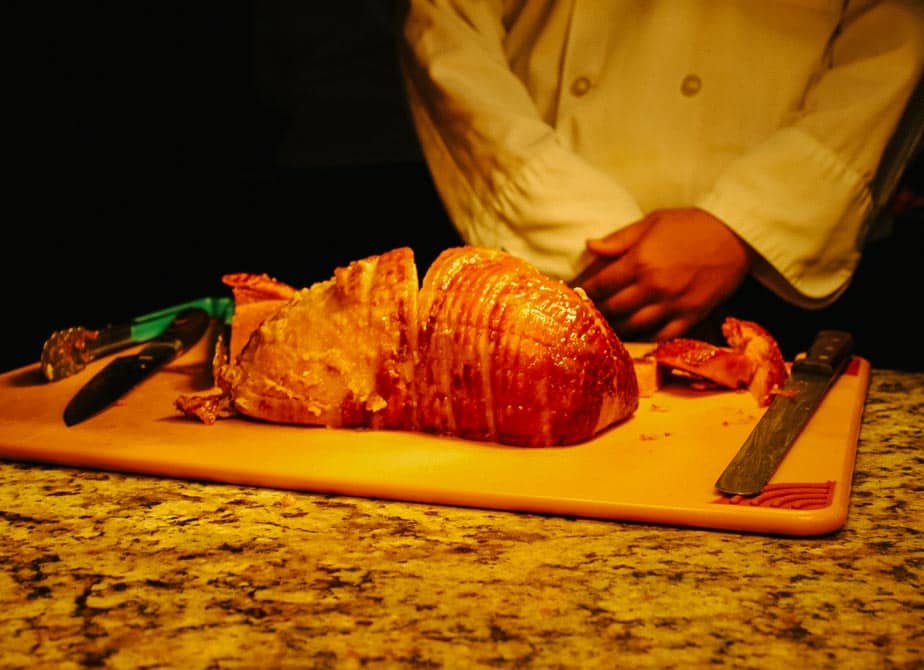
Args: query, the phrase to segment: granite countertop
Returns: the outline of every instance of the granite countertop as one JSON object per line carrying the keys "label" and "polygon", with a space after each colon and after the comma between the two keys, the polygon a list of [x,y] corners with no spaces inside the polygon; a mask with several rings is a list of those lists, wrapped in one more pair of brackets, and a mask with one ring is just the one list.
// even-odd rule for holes
{"label": "granite countertop", "polygon": [[924,668],[924,497],[924,374],[873,370],[860,436],[849,516],[843,529],[819,538],[790,538],[312,494],[0,461],[0,668],[220,668],[699,667],[721,665],[737,668]]}

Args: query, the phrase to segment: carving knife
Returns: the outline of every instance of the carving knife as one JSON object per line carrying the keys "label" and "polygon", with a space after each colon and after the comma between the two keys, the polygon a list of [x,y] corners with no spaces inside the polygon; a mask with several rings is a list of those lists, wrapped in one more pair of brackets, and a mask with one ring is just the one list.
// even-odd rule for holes
{"label": "carving knife", "polygon": [[740,449],[717,480],[716,488],[725,494],[751,496],[758,494],[769,480],[833,383],[845,368],[853,349],[853,338],[850,333],[836,330],[823,330],[817,334],[805,357],[796,359],[792,364],[790,377],[776,395]]}
{"label": "carving knife", "polygon": [[193,346],[203,335],[210,325],[211,317],[205,309],[195,307],[183,310],[176,315],[161,335],[149,341],[138,354],[116,357],[83,386],[68,403],[63,416],[65,424],[70,427],[98,413],[123,396],[154,372]]}

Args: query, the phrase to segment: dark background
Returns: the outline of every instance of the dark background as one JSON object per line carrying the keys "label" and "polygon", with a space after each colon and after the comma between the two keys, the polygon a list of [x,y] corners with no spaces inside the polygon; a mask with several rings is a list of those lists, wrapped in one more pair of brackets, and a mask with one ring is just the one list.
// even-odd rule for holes
{"label": "dark background", "polygon": [[4,329],[0,370],[35,362],[50,331],[72,325],[101,326],[202,296],[230,294],[219,278],[228,272],[264,272],[299,287],[329,277],[336,266],[404,244],[414,247],[420,265],[429,264],[439,249],[458,242],[422,161],[404,103],[394,52],[391,2],[324,3],[271,0],[249,3],[235,0],[178,7],[167,3],[68,3],[53,10],[23,8],[17,28],[25,33],[14,67],[5,160],[12,170],[4,237],[4,277],[11,318]]}
{"label": "dark background", "polygon": [[[391,2],[320,3],[279,0],[235,2],[201,4],[67,3],[63,6],[19,5],[8,61],[6,126],[7,204],[3,235],[5,294],[10,303],[4,325],[0,370],[36,362],[44,339],[54,329],[75,325],[98,327],[198,297],[228,294],[219,277],[228,272],[264,272],[299,287],[329,277],[336,266],[401,245],[413,246],[422,269],[446,246],[459,243],[422,162],[404,102],[394,52]],[[871,243],[852,287],[833,309],[812,313],[762,305],[760,295],[743,308],[777,335],[788,358],[807,345],[806,334],[820,327],[854,330],[858,352],[880,367],[924,370],[924,351],[918,329],[924,230],[920,207],[894,219],[890,234]],[[912,167],[903,183],[920,191],[920,168]]]}

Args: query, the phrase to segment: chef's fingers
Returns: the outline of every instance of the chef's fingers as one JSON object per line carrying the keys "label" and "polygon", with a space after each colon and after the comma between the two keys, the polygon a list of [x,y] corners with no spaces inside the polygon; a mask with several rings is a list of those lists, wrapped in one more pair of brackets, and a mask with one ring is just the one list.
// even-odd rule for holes
{"label": "chef's fingers", "polygon": [[648,335],[662,326],[664,322],[672,316],[668,302],[659,299],[639,283],[633,283],[598,303],[598,307],[620,336],[631,336]]}
{"label": "chef's fingers", "polygon": [[652,338],[657,341],[663,341],[683,336],[689,332],[700,319],[690,314],[682,314],[668,320],[657,330],[653,333]]}
{"label": "chef's fingers", "polygon": [[643,307],[651,302],[651,296],[644,291],[638,284],[631,284],[608,296],[597,303],[597,307],[611,323],[625,321]]}
{"label": "chef's fingers", "polygon": [[670,316],[667,304],[662,302],[649,302],[622,318],[611,319],[610,322],[619,336],[623,338],[628,337],[637,337],[641,336],[645,339],[650,339],[650,334],[660,329]]}
{"label": "chef's fingers", "polygon": [[705,313],[700,309],[692,309],[680,306],[675,302],[668,299],[659,299],[637,285],[633,285],[620,292],[605,302],[601,310],[620,336],[631,336],[660,341],[683,336],[705,317]]}
{"label": "chef's fingers", "polygon": [[613,258],[603,257],[597,257],[575,277],[572,281],[568,282],[570,287],[582,287],[587,283],[608,265],[613,262]]}
{"label": "chef's fingers", "polygon": [[585,277],[582,274],[582,281],[578,284],[594,302],[601,303],[607,300],[614,294],[635,283],[636,279],[634,268],[634,264],[622,259],[607,259],[605,263],[593,274]]}
{"label": "chef's fingers", "polygon": [[659,341],[680,337],[688,336],[692,330],[709,316],[711,301],[691,300],[689,295],[676,300],[671,301],[666,311],[667,315],[663,323],[652,335],[652,339]]}
{"label": "chef's fingers", "polygon": [[657,214],[650,214],[642,219],[613,232],[601,238],[593,238],[586,240],[585,244],[588,251],[596,256],[613,257],[621,255],[630,249],[646,234],[649,229],[657,220]]}

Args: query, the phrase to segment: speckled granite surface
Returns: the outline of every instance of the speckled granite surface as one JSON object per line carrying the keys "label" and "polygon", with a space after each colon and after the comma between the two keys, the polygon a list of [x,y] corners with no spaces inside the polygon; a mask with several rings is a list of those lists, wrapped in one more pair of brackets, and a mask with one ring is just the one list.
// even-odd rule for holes
{"label": "speckled granite surface", "polygon": [[826,537],[795,539],[371,500],[124,475],[0,461],[0,668],[388,668],[639,668],[923,668],[924,659],[924,375],[873,370],[861,434],[849,517],[844,528]]}

